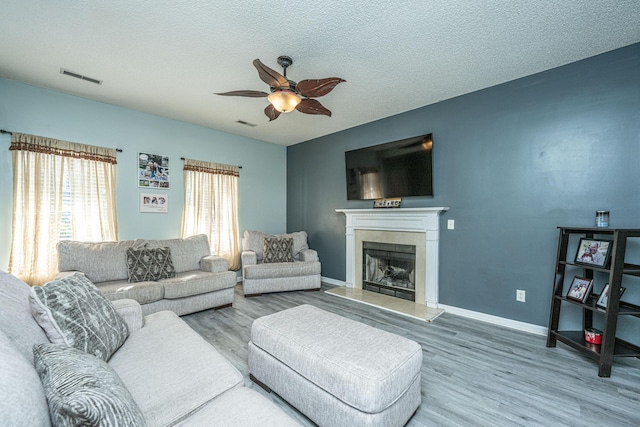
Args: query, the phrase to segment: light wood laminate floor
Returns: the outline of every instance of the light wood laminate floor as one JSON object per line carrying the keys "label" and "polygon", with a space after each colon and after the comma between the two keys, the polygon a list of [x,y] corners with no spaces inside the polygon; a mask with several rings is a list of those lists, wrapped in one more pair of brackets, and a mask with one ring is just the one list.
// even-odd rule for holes
{"label": "light wood laminate floor", "polygon": [[407,426],[640,426],[640,358],[616,358],[610,378],[598,378],[596,362],[559,343],[557,348],[545,348],[546,337],[526,333],[445,313],[430,323],[403,316],[374,307],[325,294],[332,287],[324,285],[321,292],[290,292],[270,294],[249,298],[243,297],[240,285],[236,286],[234,306],[215,311],[210,310],[184,316],[185,321],[230,360],[245,377],[245,384],[266,396],[303,424],[310,426],[314,424],[275,394],[268,394],[248,379],[247,348],[252,321],[259,317],[302,304],[308,303],[323,309],[411,339],[419,343],[423,349],[422,384],[422,403]]}

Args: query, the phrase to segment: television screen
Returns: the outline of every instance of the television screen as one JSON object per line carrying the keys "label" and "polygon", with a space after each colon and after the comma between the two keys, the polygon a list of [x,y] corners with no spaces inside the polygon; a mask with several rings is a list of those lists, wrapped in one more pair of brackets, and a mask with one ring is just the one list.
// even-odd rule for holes
{"label": "television screen", "polygon": [[432,169],[432,134],[420,136],[345,152],[347,195],[347,200],[367,200],[385,198],[394,198],[414,196],[433,196]]}

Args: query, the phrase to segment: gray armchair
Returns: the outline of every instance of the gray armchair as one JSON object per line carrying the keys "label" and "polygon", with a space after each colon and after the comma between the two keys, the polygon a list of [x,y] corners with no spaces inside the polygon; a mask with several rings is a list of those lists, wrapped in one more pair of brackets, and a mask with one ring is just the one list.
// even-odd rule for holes
{"label": "gray armchair", "polygon": [[[298,290],[319,290],[321,285],[321,265],[315,250],[309,249],[306,232],[302,231],[286,234],[272,235],[258,231],[246,230],[244,234],[242,244],[243,249],[242,256],[243,290],[245,296],[252,296],[264,293]],[[279,246],[274,250],[271,244],[275,241]]]}

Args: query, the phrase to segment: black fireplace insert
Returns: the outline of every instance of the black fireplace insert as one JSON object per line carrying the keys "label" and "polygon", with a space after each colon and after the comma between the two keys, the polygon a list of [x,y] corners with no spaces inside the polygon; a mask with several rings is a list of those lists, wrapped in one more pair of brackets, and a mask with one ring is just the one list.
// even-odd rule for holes
{"label": "black fireplace insert", "polygon": [[408,300],[415,301],[415,272],[416,250],[415,245],[394,244],[363,241],[363,279],[362,288],[367,290]]}

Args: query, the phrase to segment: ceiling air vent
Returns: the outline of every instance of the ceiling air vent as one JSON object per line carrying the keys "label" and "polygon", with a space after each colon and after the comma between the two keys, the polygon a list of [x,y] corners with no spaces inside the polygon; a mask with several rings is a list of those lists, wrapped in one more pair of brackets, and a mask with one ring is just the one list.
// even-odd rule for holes
{"label": "ceiling air vent", "polygon": [[60,70],[61,74],[69,76],[83,80],[100,85],[102,84],[102,80],[100,80],[85,76],[62,68]]}
{"label": "ceiling air vent", "polygon": [[258,125],[241,120],[237,120],[236,123],[237,123],[251,127],[255,127]]}

